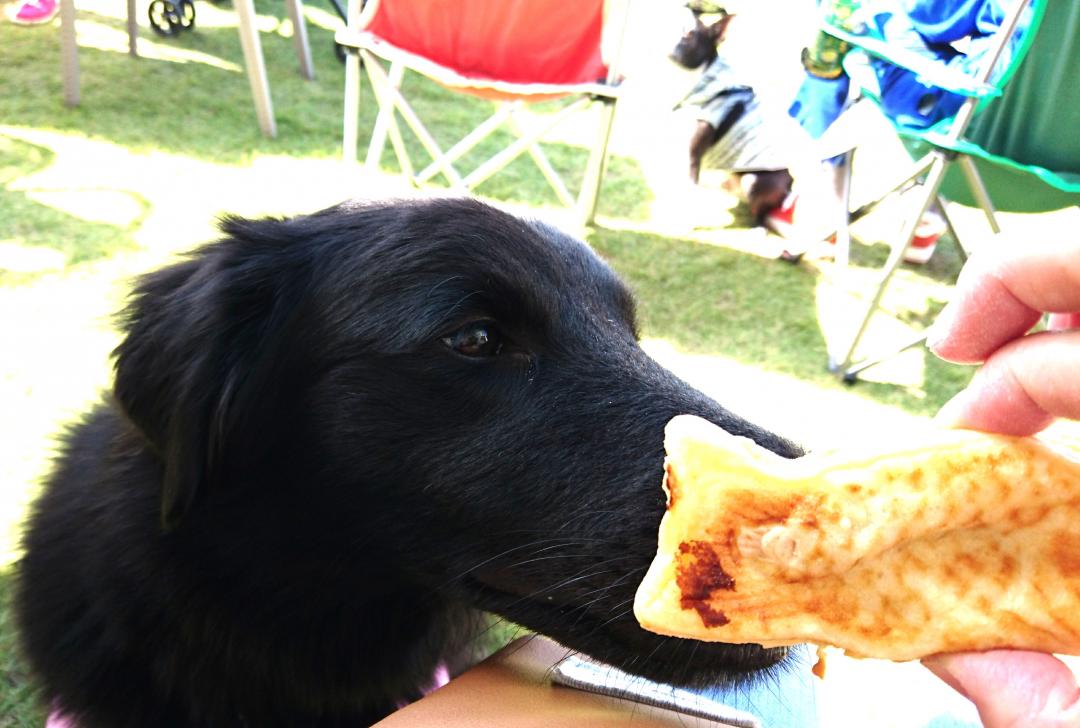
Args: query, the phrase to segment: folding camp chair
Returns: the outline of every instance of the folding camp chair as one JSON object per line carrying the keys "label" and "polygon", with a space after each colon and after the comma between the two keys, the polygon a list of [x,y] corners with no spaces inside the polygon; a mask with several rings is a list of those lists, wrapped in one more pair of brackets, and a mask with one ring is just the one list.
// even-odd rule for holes
{"label": "folding camp chair", "polygon": [[[600,48],[605,27],[604,0],[585,0],[569,3],[552,0],[367,0],[361,13],[360,0],[349,0],[347,28],[337,34],[337,41],[347,49],[343,155],[346,160],[356,160],[361,62],[371,82],[379,111],[367,153],[366,166],[377,167],[388,136],[403,173],[417,186],[442,173],[453,188],[470,191],[521,155],[528,153],[563,204],[572,208],[576,202],[537,142],[567,116],[598,101],[602,106],[599,136],[591,151],[576,204],[585,223],[592,220],[604,171],[616,100],[619,96],[617,62],[622,30],[626,12],[619,23],[607,23],[607,30],[619,34],[613,38],[616,51],[607,63]],[[405,68],[424,75],[453,90],[498,101],[495,113],[444,153],[400,90]],[[505,124],[518,136],[514,142],[464,176],[454,163]],[[518,120],[525,102],[567,98],[566,106],[526,133]],[[429,165],[416,173],[395,115],[399,114],[432,159]],[[378,59],[391,61],[389,73]]]}
{"label": "folding camp chair", "polygon": [[[881,355],[855,360],[856,350],[925,213],[934,206],[943,213],[951,237],[958,242],[962,260],[967,257],[947,213],[945,199],[982,208],[993,233],[1000,231],[994,210],[1046,211],[1080,203],[1080,143],[1076,139],[1080,101],[1074,78],[1080,70],[1080,7],[1060,0],[1020,0],[1013,3],[992,40],[977,71],[968,77],[899,48],[890,47],[882,38],[834,25],[823,29],[856,49],[844,63],[862,100],[881,105],[871,84],[858,77],[859,54],[869,54],[916,72],[922,81],[966,97],[956,113],[928,128],[914,128],[892,120],[896,131],[915,160],[886,194],[852,214],[853,219],[860,217],[882,200],[901,190],[912,196],[909,214],[882,270],[880,280],[850,340],[839,349],[830,347],[829,368],[851,383],[861,371],[926,340],[922,333]],[[1011,46],[1009,41],[1023,27],[1020,42]],[[1063,146],[1060,142],[1061,134],[1071,137]],[[838,251],[838,260],[847,259],[844,251]],[[1051,98],[1053,111],[1048,113],[1046,104]],[[1013,140],[1010,148],[1002,143],[1002,139]]]}

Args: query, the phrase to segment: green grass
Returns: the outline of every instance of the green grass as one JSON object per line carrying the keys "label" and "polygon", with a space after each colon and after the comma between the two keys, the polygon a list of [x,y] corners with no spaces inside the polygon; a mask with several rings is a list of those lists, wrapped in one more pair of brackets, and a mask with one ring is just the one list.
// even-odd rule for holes
{"label": "green grass", "polygon": [[[598,229],[589,240],[636,290],[644,336],[669,339],[687,352],[720,355],[838,390],[847,388],[826,371],[827,349],[814,301],[821,274],[810,266],[793,266],[723,248],[650,234]],[[925,352],[923,388],[917,391],[887,384],[860,382],[858,393],[915,414],[931,415],[971,377],[971,369],[950,365]],[[923,294],[920,302],[925,308],[921,314],[902,308],[896,298],[887,298],[912,325],[927,326],[944,302]],[[920,276],[955,276],[959,263],[953,251],[944,249]],[[880,265],[878,249],[856,247],[855,265]],[[912,286],[913,273],[906,270],[897,287]]]}
{"label": "green grass", "polygon": [[28,681],[23,666],[18,662],[15,644],[15,632],[8,606],[11,595],[11,572],[5,569],[0,569],[0,728],[40,728],[44,722],[44,714]]}
{"label": "green grass", "polygon": [[[122,3],[79,0],[83,105],[70,110],[62,105],[57,26],[27,29],[0,22],[0,255],[11,249],[44,265],[0,266],[0,727],[39,725],[42,720],[15,654],[7,600],[17,535],[24,509],[46,472],[55,434],[108,384],[108,354],[116,339],[107,315],[121,304],[130,277],[213,235],[213,220],[219,213],[276,214],[293,211],[313,186],[328,203],[347,193],[341,178],[323,175],[340,146],[343,74],[330,43],[338,18],[310,3],[309,28],[317,80],[300,79],[281,0],[260,0],[258,10],[279,135],[271,141],[258,133],[231,9],[197,1],[198,28],[165,41],[142,29],[143,58],[133,59],[123,52]],[[717,229],[710,244],[668,233],[650,217],[661,183],[647,177],[642,161],[624,150],[610,161],[600,202],[603,224],[588,232],[587,239],[625,277],[637,294],[644,336],[667,340],[681,351],[734,361],[801,381],[840,397],[856,397],[918,415],[930,415],[965,383],[971,371],[943,364],[925,353],[917,362],[920,374],[903,385],[867,382],[848,390],[825,371],[826,346],[819,300],[831,284],[826,269],[810,265],[790,266],[724,246],[726,237],[742,231]],[[404,86],[441,144],[447,145],[492,111],[491,102],[455,94],[411,74]],[[904,269],[884,307],[916,326],[930,321],[943,302],[945,286],[959,268],[955,256],[944,254],[922,270]],[[556,204],[553,194],[527,158],[522,158],[477,190],[484,196],[544,211]],[[588,153],[587,143],[564,141],[544,145],[560,171],[580,170]],[[855,246],[855,275],[867,281],[883,259],[882,247]],[[373,123],[373,103],[365,80],[361,119],[362,139]],[[470,159],[475,162],[509,139],[504,134],[485,143]],[[262,164],[287,161],[278,177],[266,178]],[[426,162],[417,142],[409,138],[418,166]],[[386,171],[397,169],[389,149],[381,160]],[[735,226],[745,222],[745,211],[734,210]],[[717,208],[727,198],[717,190]]]}
{"label": "green grass", "polygon": [[[61,254],[68,264],[76,265],[106,257],[136,247],[132,234],[138,226],[138,219],[122,227],[79,219],[33,199],[26,192],[6,189],[0,196],[0,240],[17,240],[24,246],[46,248]],[[49,149],[0,136],[0,184],[39,171],[51,163],[53,154]],[[29,280],[30,276],[0,268],[0,283],[12,283]]]}

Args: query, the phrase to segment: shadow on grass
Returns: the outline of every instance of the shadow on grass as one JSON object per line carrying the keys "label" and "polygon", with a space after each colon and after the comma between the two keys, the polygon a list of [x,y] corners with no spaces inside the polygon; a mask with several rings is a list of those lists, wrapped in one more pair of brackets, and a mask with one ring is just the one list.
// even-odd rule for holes
{"label": "shadow on grass", "polygon": [[[592,245],[630,284],[638,298],[642,335],[668,339],[687,352],[720,355],[754,367],[790,375],[826,388],[841,389],[848,387],[827,371],[828,349],[817,316],[814,296],[820,274],[807,266],[791,266],[724,248],[649,234],[597,228],[589,239]],[[970,369],[948,364],[925,352],[925,385],[920,392],[884,383],[861,382],[855,385],[860,395],[922,415],[931,415],[965,384],[971,376]]]}
{"label": "shadow on grass", "polygon": [[[19,140],[0,136],[0,241],[31,249],[44,249],[58,253],[58,266],[93,261],[136,246],[133,235],[137,222],[121,226],[85,220],[34,200],[28,192],[10,189],[9,182],[49,166],[54,154],[48,149]],[[0,283],[19,283],[34,277],[34,273],[8,270],[0,266]]]}
{"label": "shadow on grass", "polygon": [[14,576],[10,567],[0,567],[0,728],[40,728],[44,723],[45,715],[38,704],[35,692],[28,682],[27,671],[18,658],[14,626],[11,615],[11,601]]}
{"label": "shadow on grass", "polygon": [[[916,272],[919,276],[939,283],[952,284],[956,279],[962,266],[962,260],[958,252],[956,243],[950,235],[944,234],[939,240],[933,256],[927,263],[917,266],[903,264],[901,269]],[[851,265],[867,268],[882,269],[886,262],[890,248],[886,242],[860,241],[856,244],[851,245]]]}
{"label": "shadow on grass", "polygon": [[[272,15],[278,26],[260,34],[278,129],[277,139],[267,139],[259,133],[236,27],[196,27],[195,31],[167,39],[155,38],[145,26],[140,29],[141,48],[149,55],[151,44],[188,55],[174,59],[132,58],[125,53],[80,46],[82,105],[71,110],[62,105],[58,32],[33,32],[0,23],[0,47],[4,48],[5,73],[0,76],[0,123],[82,133],[140,151],[160,150],[223,163],[243,163],[256,153],[332,159],[341,153],[344,69],[333,53],[333,31],[309,22],[307,30],[317,79],[307,82],[300,76],[292,39],[279,32],[288,25],[281,0],[267,0],[259,5],[260,20]],[[405,77],[404,92],[441,146],[446,149],[493,112],[492,102],[450,91],[412,72]],[[603,214],[643,218],[647,212],[648,187],[636,163],[622,157],[611,160],[605,182]],[[497,199],[540,205],[556,203],[555,197],[529,159],[519,159],[477,191]],[[563,144],[544,145],[556,169],[567,174],[567,182],[574,194],[589,149]],[[375,101],[365,76],[362,85],[360,139],[367,140],[375,118]],[[126,32],[122,19],[82,11],[79,20],[105,26],[118,35]],[[513,138],[504,132],[481,144],[474,155],[488,158]],[[405,138],[418,167],[426,166],[427,155],[407,130]],[[239,71],[199,61],[198,53],[234,65]]]}

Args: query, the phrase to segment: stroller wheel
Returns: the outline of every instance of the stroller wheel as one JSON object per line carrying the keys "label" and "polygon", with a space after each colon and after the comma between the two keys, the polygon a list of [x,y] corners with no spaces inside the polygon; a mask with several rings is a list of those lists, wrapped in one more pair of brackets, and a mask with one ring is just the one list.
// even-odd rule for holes
{"label": "stroller wheel", "polygon": [[195,22],[195,7],[192,0],[180,0],[179,5],[179,25],[185,30],[190,30],[194,28]]}
{"label": "stroller wheel", "polygon": [[182,29],[181,20],[181,15],[174,3],[169,0],[153,0],[149,6],[148,15],[152,29],[158,34],[165,37],[176,35]]}

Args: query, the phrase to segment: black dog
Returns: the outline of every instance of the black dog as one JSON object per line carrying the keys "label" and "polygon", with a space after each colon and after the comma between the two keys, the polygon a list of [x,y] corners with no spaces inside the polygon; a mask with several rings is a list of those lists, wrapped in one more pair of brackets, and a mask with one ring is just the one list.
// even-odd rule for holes
{"label": "black dog", "polygon": [[731,414],[650,360],[636,345],[632,296],[586,245],[537,222],[526,222],[471,200],[341,206],[292,220],[225,220],[226,238],[141,281],[125,318],[126,337],[117,350],[114,395],[75,428],[29,523],[15,600],[22,645],[47,700],[85,727],[364,726],[419,695],[441,661],[452,659],[474,635],[477,609],[495,613],[638,675],[683,684],[730,682],[778,663],[785,652],[750,646],[709,645],[658,637],[639,628],[629,608],[637,585],[654,553],[661,514],[662,427],[676,413],[696,413],[791,457],[795,447]]}

